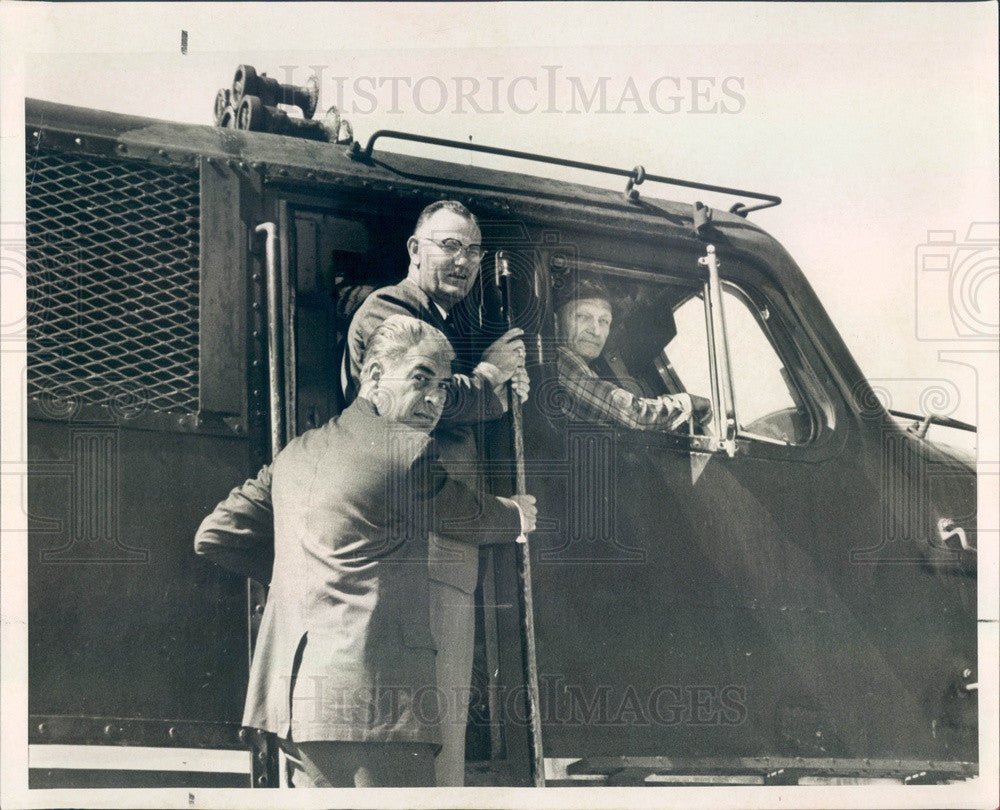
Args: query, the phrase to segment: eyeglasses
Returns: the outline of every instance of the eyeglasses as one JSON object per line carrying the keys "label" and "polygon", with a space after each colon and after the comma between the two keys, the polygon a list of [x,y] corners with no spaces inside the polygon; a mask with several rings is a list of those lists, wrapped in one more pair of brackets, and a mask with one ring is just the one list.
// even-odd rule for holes
{"label": "eyeglasses", "polygon": [[420,237],[436,244],[448,258],[457,258],[462,252],[472,262],[479,263],[487,255],[488,251],[483,250],[482,245],[466,245],[456,239],[450,238],[442,240],[438,240],[430,237]]}

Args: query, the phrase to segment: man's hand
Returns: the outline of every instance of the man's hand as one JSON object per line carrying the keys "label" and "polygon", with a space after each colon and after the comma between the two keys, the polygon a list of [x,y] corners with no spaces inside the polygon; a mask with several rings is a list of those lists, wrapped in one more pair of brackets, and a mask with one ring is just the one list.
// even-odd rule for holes
{"label": "man's hand", "polygon": [[702,397],[685,393],[666,395],[661,396],[660,400],[669,403],[670,410],[679,406],[681,412],[670,422],[669,429],[673,431],[677,430],[692,418],[696,424],[703,425],[712,418],[712,410],[710,401]]}
{"label": "man's hand", "polygon": [[526,402],[528,398],[530,390],[530,380],[525,367],[521,364],[515,371],[510,380],[511,385],[514,391],[522,403]]}
{"label": "man's hand", "polygon": [[537,520],[537,509],[535,496],[526,494],[524,495],[513,495],[506,499],[512,502],[518,506],[521,520],[521,532],[523,536],[535,529]]}
{"label": "man's hand", "polygon": [[703,426],[712,419],[713,414],[710,400],[700,396],[695,395],[691,395],[692,407],[692,415],[696,423]]}
{"label": "man's hand", "polygon": [[523,366],[526,352],[522,337],[524,333],[521,328],[512,328],[499,338],[485,350],[482,356],[482,362],[493,364],[500,372],[502,378],[496,382],[505,382],[512,378],[519,366]]}

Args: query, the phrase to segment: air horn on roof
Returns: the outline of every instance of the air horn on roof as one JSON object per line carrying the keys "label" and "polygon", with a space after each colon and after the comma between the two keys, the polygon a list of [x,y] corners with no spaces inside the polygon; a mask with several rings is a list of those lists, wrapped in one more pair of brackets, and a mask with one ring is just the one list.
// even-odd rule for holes
{"label": "air horn on roof", "polygon": [[[301,86],[280,83],[263,72],[259,74],[252,65],[238,65],[231,86],[219,90],[214,101],[214,118],[216,126],[258,132],[264,132],[326,142],[341,143],[353,143],[353,131],[349,122],[342,118],[336,107],[330,107],[321,119],[313,120],[319,102],[319,80],[313,75]],[[302,118],[291,116],[283,107],[295,107],[301,111]]]}

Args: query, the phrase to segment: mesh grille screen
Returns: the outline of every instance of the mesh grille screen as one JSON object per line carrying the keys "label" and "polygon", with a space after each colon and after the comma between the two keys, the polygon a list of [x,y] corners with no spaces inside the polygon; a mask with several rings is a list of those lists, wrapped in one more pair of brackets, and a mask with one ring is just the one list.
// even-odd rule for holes
{"label": "mesh grille screen", "polygon": [[196,412],[198,400],[199,186],[197,173],[52,152],[27,155],[27,237],[28,395],[72,402],[111,405],[126,399],[133,411]]}

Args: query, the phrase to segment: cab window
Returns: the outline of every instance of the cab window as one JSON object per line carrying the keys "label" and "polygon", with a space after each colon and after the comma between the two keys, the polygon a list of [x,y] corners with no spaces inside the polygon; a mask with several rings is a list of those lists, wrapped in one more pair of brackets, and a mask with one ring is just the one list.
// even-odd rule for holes
{"label": "cab window", "polygon": [[[725,283],[723,287],[723,302],[733,382],[735,407],[739,433],[744,438],[784,444],[804,444],[813,436],[813,424],[803,398],[774,345],[770,333],[770,313],[766,307],[758,306],[737,287]],[[685,390],[710,390],[708,343],[703,295],[698,292],[673,309],[677,333],[663,350],[663,357]]]}

